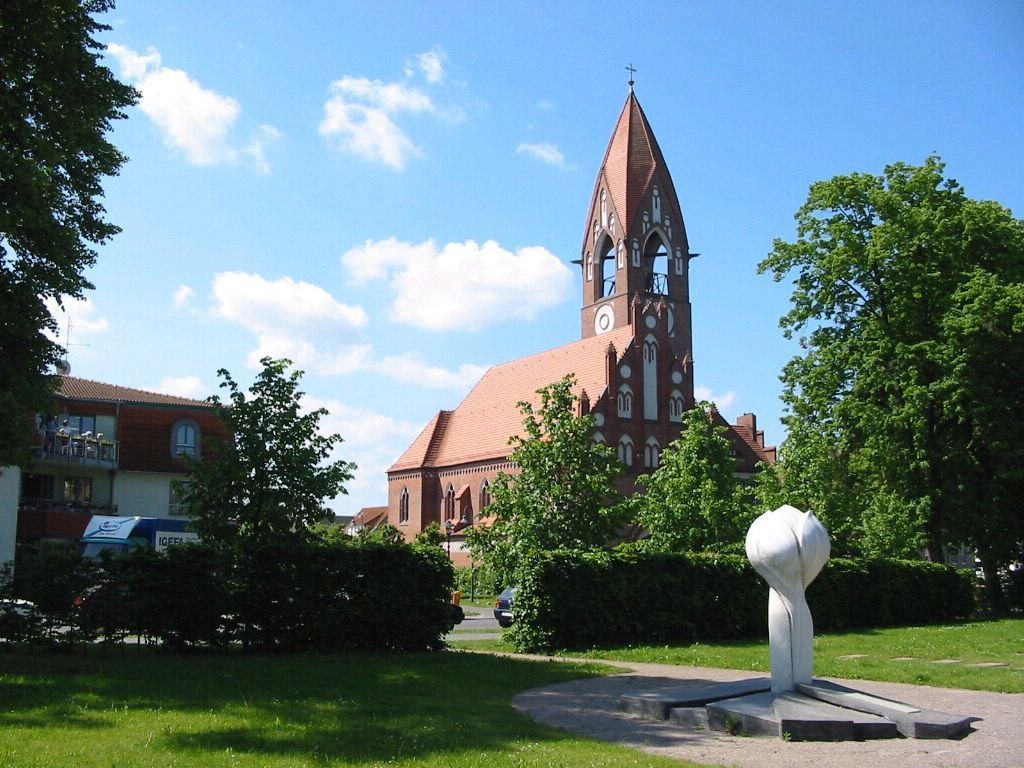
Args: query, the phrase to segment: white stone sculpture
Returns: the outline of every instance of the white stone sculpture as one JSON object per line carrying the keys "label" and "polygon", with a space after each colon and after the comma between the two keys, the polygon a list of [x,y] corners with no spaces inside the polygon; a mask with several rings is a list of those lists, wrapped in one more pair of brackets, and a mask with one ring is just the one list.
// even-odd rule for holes
{"label": "white stone sculpture", "polygon": [[811,684],[813,668],[813,623],[804,590],[820,572],[830,554],[830,543],[827,531],[812,513],[804,513],[788,504],[773,511],[766,512],[757,518],[748,530],[745,545],[747,557],[755,569],[769,585],[768,618],[772,692],[792,691],[797,683]]}

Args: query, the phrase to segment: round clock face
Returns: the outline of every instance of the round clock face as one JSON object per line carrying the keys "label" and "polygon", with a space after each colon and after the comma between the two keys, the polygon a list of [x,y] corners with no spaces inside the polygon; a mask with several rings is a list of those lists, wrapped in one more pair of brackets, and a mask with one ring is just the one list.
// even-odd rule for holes
{"label": "round clock face", "polygon": [[595,316],[594,325],[595,333],[600,334],[612,330],[614,326],[614,311],[611,305],[605,305],[598,310]]}

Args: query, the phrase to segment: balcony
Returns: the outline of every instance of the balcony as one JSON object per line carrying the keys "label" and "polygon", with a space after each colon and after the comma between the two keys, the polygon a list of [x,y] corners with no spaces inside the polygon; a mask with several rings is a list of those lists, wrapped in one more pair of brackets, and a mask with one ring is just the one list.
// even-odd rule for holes
{"label": "balcony", "polygon": [[42,462],[78,466],[91,466],[109,469],[116,469],[118,465],[119,443],[115,441],[89,436],[72,436],[56,434],[45,437],[41,443],[33,446],[34,458]]}

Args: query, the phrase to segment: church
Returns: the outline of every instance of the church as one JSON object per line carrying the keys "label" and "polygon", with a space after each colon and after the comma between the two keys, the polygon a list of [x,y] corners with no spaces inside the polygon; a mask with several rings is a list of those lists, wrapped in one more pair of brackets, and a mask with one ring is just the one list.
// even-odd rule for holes
{"label": "church", "polygon": [[[457,565],[466,560],[459,533],[475,523],[490,502],[489,487],[499,472],[515,473],[509,458],[509,437],[523,434],[520,401],[539,403],[538,390],[574,373],[579,411],[595,417],[594,440],[614,447],[623,466],[622,491],[633,491],[636,476],[656,469],[662,449],[678,437],[684,412],[695,405],[689,272],[690,252],[683,216],[669,170],[632,85],[600,166],[589,207],[578,266],[582,289],[581,332],[579,341],[490,368],[455,410],[440,410],[388,470],[388,507],[366,508],[359,515],[365,525],[389,523],[410,539],[433,522],[449,530],[451,553]],[[755,472],[757,462],[775,462],[775,448],[767,446],[753,414],[746,414],[731,426],[717,413],[713,414],[728,430],[741,475]]]}

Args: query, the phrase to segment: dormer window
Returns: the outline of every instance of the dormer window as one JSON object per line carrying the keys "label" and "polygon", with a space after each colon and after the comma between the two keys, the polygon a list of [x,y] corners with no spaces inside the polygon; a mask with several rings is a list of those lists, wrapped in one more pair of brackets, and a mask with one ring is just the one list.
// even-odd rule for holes
{"label": "dormer window", "polygon": [[183,456],[194,459],[200,458],[200,431],[199,426],[194,420],[182,420],[177,422],[172,429],[172,457],[178,458]]}

